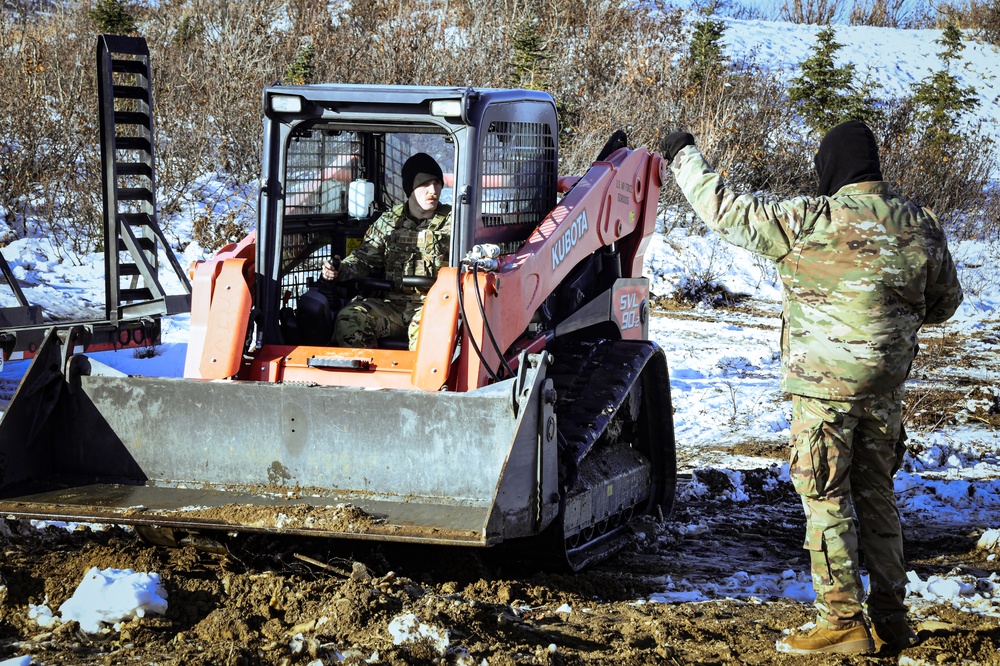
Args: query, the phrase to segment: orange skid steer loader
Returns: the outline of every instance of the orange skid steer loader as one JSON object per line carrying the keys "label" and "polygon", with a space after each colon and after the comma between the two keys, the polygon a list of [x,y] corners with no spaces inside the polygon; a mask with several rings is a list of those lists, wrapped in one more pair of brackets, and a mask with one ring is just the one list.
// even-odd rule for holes
{"label": "orange skid steer loader", "polygon": [[[627,148],[619,132],[581,178],[559,178],[556,106],[549,95],[535,91],[413,86],[308,85],[267,87],[263,94],[264,136],[256,231],[193,269],[190,336],[183,378],[125,376],[69,348],[54,334],[45,339],[0,424],[0,515],[135,525],[147,533],[263,532],[475,546],[512,542],[545,544],[544,556],[576,570],[619,548],[632,515],[670,512],[675,488],[675,456],[667,364],[663,351],[648,338],[649,284],[641,273],[665,170],[659,154]],[[418,151],[432,155],[446,174],[442,202],[453,205],[450,262],[434,279],[405,279],[401,287],[426,293],[415,350],[403,340],[383,339],[373,349],[338,348],[329,340],[329,312],[317,318],[316,284],[324,261],[349,255],[377,217],[405,199],[400,178],[402,162]],[[376,276],[342,283],[344,301],[390,287]]]}

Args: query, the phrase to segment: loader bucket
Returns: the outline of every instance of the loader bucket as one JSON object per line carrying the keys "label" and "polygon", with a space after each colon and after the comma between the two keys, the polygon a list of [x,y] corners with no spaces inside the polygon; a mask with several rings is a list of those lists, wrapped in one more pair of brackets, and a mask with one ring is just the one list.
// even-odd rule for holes
{"label": "loader bucket", "polygon": [[550,380],[545,379],[546,354],[525,358],[519,377],[468,393],[378,390],[305,385],[124,376],[80,355],[63,360],[55,335],[46,339],[0,423],[0,516],[205,530],[273,532],[398,541],[485,546],[513,537],[537,534],[556,516],[559,506],[543,499],[556,493],[556,443],[538,424],[551,422]]}

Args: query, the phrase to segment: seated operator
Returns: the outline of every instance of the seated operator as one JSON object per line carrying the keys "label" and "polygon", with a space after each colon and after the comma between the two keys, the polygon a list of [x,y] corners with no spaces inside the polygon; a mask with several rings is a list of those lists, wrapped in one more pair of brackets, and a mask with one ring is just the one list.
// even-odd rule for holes
{"label": "seated operator", "polygon": [[440,266],[448,266],[451,240],[451,206],[439,202],[444,183],[442,170],[435,160],[427,153],[418,153],[409,158],[401,168],[402,185],[408,199],[385,213],[367,230],[361,244],[336,267],[329,260],[323,264],[319,290],[328,292],[332,282],[374,276],[380,272],[393,283],[393,290],[376,296],[352,301],[337,314],[334,326],[333,342],[336,346],[375,348],[379,338],[408,336],[410,350],[415,348],[426,290],[402,287],[402,277],[419,276],[436,277]]}

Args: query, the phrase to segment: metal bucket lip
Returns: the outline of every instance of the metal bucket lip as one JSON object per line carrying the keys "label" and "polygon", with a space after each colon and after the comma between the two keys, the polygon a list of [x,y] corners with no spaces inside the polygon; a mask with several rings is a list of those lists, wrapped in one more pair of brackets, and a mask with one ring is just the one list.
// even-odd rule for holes
{"label": "metal bucket lip", "polygon": [[149,485],[94,484],[0,500],[0,515],[19,518],[73,522],[145,525],[193,530],[240,531],[409,542],[466,545],[489,545],[484,530],[491,506],[487,505],[443,504],[411,497],[404,501],[365,500],[349,501],[349,497],[279,497],[273,492],[237,492],[232,489],[196,489]]}

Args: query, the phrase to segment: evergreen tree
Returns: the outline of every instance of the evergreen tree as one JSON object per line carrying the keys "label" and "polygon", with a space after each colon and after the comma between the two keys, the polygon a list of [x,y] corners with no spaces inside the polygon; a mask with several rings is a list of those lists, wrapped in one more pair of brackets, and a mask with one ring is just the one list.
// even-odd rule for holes
{"label": "evergreen tree", "polygon": [[315,48],[310,42],[301,47],[294,62],[290,65],[286,73],[286,79],[290,85],[304,85],[312,82],[315,74]]}
{"label": "evergreen tree", "polygon": [[916,118],[928,126],[928,137],[933,144],[944,145],[951,143],[959,137],[955,130],[961,115],[978,107],[979,101],[975,94],[975,87],[960,87],[958,79],[951,71],[952,61],[956,60],[964,46],[961,40],[961,31],[953,24],[949,24],[944,30],[940,39],[934,41],[944,48],[938,55],[945,65],[943,69],[932,74],[913,86],[913,101],[917,108]]}
{"label": "evergreen tree", "polygon": [[724,35],[725,27],[724,23],[710,19],[715,10],[711,6],[703,11],[704,18],[694,24],[687,63],[689,76],[692,83],[697,84],[716,78],[722,74],[725,69],[726,60],[722,50],[722,39]]}
{"label": "evergreen tree", "polygon": [[118,35],[128,35],[138,32],[138,27],[127,3],[122,0],[100,0],[94,8],[88,12],[88,18],[95,23],[98,33]]}
{"label": "evergreen tree", "polygon": [[173,42],[178,45],[188,45],[195,41],[203,31],[203,27],[198,20],[198,19],[190,14],[183,16],[173,37]]}
{"label": "evergreen tree", "polygon": [[800,75],[792,79],[789,89],[789,99],[798,106],[806,124],[817,133],[824,133],[847,118],[859,108],[864,108],[863,97],[853,94],[852,85],[855,67],[851,64],[836,67],[834,58],[836,53],[843,45],[836,42],[834,30],[830,25],[817,33],[817,42],[810,57],[800,64]]}
{"label": "evergreen tree", "polygon": [[548,69],[547,64],[548,56],[540,31],[537,19],[529,17],[523,20],[518,24],[513,41],[513,58],[510,64],[510,72],[509,82],[512,87],[516,87],[539,90],[543,89]]}

